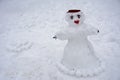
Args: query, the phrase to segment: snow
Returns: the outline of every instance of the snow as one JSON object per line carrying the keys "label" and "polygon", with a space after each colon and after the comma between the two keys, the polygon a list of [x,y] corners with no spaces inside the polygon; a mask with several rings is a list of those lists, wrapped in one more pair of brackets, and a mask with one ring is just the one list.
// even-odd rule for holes
{"label": "snow", "polygon": [[[86,0],[58,0],[60,1],[54,0],[42,0],[44,1],[38,0],[0,0],[0,55],[0,80],[120,80],[120,68],[119,70],[120,64],[120,31],[120,21],[119,23],[120,15],[120,1],[118,0],[90,0],[92,1]],[[71,8],[76,8],[80,9],[85,13],[86,17],[86,23],[90,24],[99,29],[100,30],[100,34],[98,36],[94,36],[90,37],[90,39],[97,53],[96,54],[102,58],[103,58],[106,63],[106,68],[105,72],[99,75],[98,76],[85,78],[70,76],[60,72],[55,66],[55,62],[60,60],[63,54],[62,55],[66,42],[67,41],[63,41],[55,40],[52,38],[57,31],[61,28],[67,26],[67,24],[64,19],[65,15],[65,12],[69,9],[73,9]]]}

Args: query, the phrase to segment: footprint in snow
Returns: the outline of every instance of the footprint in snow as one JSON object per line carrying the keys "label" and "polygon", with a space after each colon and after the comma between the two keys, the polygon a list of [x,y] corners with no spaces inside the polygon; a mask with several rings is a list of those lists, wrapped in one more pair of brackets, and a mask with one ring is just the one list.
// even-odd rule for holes
{"label": "footprint in snow", "polygon": [[9,44],[8,43],[7,49],[8,51],[18,53],[28,50],[33,46],[33,43],[28,41],[22,41],[20,42],[13,42]]}

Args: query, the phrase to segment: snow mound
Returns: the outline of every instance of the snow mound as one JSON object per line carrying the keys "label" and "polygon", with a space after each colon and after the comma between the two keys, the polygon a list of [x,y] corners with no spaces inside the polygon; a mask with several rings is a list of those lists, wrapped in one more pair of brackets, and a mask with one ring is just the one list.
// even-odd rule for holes
{"label": "snow mound", "polygon": [[79,77],[91,77],[96,76],[101,73],[105,71],[105,64],[102,60],[98,60],[100,61],[100,65],[97,67],[93,69],[82,69],[84,70],[80,69],[73,69],[71,70],[64,66],[62,63],[58,62],[56,64],[56,68],[57,66],[58,70],[68,75]]}

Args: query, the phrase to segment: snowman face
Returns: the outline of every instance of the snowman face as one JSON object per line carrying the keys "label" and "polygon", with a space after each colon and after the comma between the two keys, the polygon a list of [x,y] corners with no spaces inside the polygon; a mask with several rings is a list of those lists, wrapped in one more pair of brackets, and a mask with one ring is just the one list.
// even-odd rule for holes
{"label": "snowman face", "polygon": [[82,12],[77,12],[73,13],[67,13],[66,16],[66,21],[71,25],[77,26],[83,23],[84,19],[84,16]]}

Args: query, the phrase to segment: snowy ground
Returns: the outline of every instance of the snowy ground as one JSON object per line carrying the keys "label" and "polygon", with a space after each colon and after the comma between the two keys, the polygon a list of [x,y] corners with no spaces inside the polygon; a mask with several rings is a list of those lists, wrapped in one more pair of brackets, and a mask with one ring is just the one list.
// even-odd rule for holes
{"label": "snowy ground", "polygon": [[[0,0],[0,80],[120,80],[120,68],[119,70],[120,64],[120,19],[120,0],[58,0],[60,1],[54,0],[4,0]],[[94,26],[100,30],[100,34],[96,36],[90,38],[94,46],[97,53],[96,54],[102,58],[103,58],[106,63],[106,68],[105,72],[97,76],[93,77],[83,78],[66,75],[58,71],[58,70],[55,66],[55,61],[59,61],[61,59],[62,55],[63,49],[66,43],[66,41],[53,40],[52,38],[55,33],[59,30],[59,28],[65,27],[68,25],[67,24],[64,19],[65,13],[68,9],[74,9],[72,8],[77,8],[82,10],[85,14],[86,16],[86,20],[85,22]]]}

